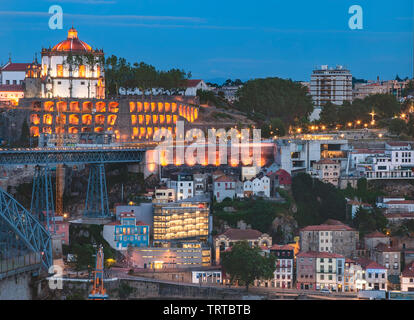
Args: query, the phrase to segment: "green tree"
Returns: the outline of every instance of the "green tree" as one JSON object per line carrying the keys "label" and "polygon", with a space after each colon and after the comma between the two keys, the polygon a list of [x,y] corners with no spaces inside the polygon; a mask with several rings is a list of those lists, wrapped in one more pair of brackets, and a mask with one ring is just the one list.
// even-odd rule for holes
{"label": "green tree", "polygon": [[280,118],[286,125],[291,124],[309,116],[313,110],[313,106],[311,98],[308,94],[306,88],[299,83],[288,80],[277,78],[267,78],[263,79],[256,79],[247,81],[236,93],[239,99],[235,104],[235,107],[244,112],[255,114],[262,114],[265,120],[274,117]]}
{"label": "green tree", "polygon": [[269,279],[273,277],[276,259],[272,254],[268,257],[262,256],[260,248],[256,247],[251,248],[247,241],[242,241],[235,244],[230,251],[221,253],[221,264],[226,273],[230,275],[231,283],[235,280],[243,283],[246,287],[247,292],[250,285],[256,279]]}
{"label": "green tree", "polygon": [[404,120],[403,120],[399,118],[394,118],[396,119],[392,119],[389,124],[388,129],[392,134],[400,135],[406,132],[407,130],[407,126]]}
{"label": "green tree", "polygon": [[292,193],[297,206],[297,211],[293,214],[300,227],[301,226],[319,224],[329,219],[334,219],[342,221],[346,221],[346,203],[345,198],[342,192],[330,183],[325,183],[317,179],[313,179],[310,175],[301,172],[292,178]]}
{"label": "green tree", "polygon": [[351,224],[359,231],[361,239],[367,234],[376,230],[384,232],[387,225],[387,220],[385,216],[377,209],[373,210],[367,210],[359,207]]}
{"label": "green tree", "polygon": [[322,110],[320,114],[320,122],[328,126],[333,126],[337,124],[338,122],[338,110],[340,107],[331,103],[332,102],[327,102],[322,108]]}

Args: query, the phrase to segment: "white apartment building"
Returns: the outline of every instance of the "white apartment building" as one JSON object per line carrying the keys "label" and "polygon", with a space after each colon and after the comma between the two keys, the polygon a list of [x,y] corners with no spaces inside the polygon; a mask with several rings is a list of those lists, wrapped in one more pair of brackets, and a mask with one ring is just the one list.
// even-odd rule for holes
{"label": "white apartment building", "polygon": [[194,186],[193,175],[184,173],[179,173],[181,174],[172,175],[170,179],[167,183],[167,187],[175,190],[176,199],[177,201],[182,200],[193,197],[194,195]]}
{"label": "white apartment building", "polygon": [[27,68],[32,63],[12,63],[10,59],[5,65],[1,67],[0,72],[0,84],[3,85],[22,85],[26,76],[26,72]]}
{"label": "white apartment building", "polygon": [[330,68],[326,65],[322,65],[320,69],[315,69],[311,76],[310,91],[315,107],[314,111],[310,117],[311,121],[319,119],[319,116],[323,106],[328,102],[341,106],[344,101],[352,101],[352,75],[350,71],[339,65],[334,68]]}
{"label": "white apartment building", "polygon": [[379,154],[368,157],[367,158],[364,163],[356,164],[357,170],[364,171],[365,175],[368,180],[381,179],[410,179],[414,178],[414,149],[413,151],[409,142],[387,142],[385,145],[385,149],[383,154]]}

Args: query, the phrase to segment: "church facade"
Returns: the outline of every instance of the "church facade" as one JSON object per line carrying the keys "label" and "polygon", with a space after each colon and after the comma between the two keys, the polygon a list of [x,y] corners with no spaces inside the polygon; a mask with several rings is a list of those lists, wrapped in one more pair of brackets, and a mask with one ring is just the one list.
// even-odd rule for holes
{"label": "church facade", "polygon": [[40,97],[45,98],[72,98],[105,99],[104,54],[103,50],[94,50],[91,46],[79,39],[77,30],[72,27],[68,32],[68,36],[66,40],[60,42],[52,48],[47,49],[43,48],[41,53],[42,57],[41,66],[41,92]]}

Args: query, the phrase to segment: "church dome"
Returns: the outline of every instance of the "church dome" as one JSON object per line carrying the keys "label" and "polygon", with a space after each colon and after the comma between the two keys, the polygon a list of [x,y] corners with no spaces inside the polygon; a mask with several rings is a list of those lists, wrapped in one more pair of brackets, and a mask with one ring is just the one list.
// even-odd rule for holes
{"label": "church dome", "polygon": [[59,43],[52,48],[52,52],[76,52],[83,53],[92,52],[92,47],[86,43],[80,40],[79,39],[77,30],[72,27],[68,32],[68,36],[67,39]]}

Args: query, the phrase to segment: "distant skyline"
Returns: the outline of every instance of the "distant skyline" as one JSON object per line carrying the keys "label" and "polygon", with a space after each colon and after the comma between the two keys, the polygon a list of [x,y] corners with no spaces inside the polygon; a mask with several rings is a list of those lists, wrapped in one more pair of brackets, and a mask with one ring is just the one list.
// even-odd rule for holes
{"label": "distant skyline", "polygon": [[[106,56],[114,54],[126,58],[129,62],[144,61],[160,69],[179,68],[192,73],[193,78],[201,78],[207,81],[231,78],[244,80],[261,77],[278,77],[309,82],[312,70],[321,65],[342,65],[350,69],[354,77],[375,80],[378,76],[382,79],[394,79],[397,73],[401,78],[412,77],[413,67],[413,0],[390,1],[382,0],[327,0],[301,1],[261,0],[254,2],[229,0],[225,1],[211,0],[207,2],[183,0],[27,0],[12,1],[0,0],[0,62],[6,63],[11,52],[13,62],[31,62],[36,52],[40,58],[40,48],[52,46],[66,38],[68,29],[73,25],[78,30],[79,38],[95,48],[103,48]],[[349,30],[349,6],[359,4],[364,10],[364,30]],[[64,13],[62,30],[52,30],[47,26],[50,16],[48,12],[50,5],[61,5]]]}

